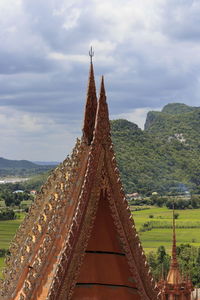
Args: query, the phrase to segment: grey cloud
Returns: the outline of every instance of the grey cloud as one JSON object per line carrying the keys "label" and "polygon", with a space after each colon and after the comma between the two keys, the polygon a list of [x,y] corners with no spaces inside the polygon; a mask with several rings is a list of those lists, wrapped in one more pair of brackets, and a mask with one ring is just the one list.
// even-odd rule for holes
{"label": "grey cloud", "polygon": [[19,55],[14,53],[7,53],[3,52],[3,54],[0,50],[0,74],[9,74],[30,73],[42,73],[49,72],[56,69],[56,65],[53,61],[48,59],[44,57],[35,56],[34,54],[30,55],[22,54]]}
{"label": "grey cloud", "polygon": [[[30,19],[30,23],[29,24],[33,32],[36,32],[43,39],[50,49],[52,49],[55,51],[61,51],[71,53],[80,53],[80,47],[88,49],[88,45],[90,40],[96,38],[104,37],[105,35],[104,25],[99,26],[99,22],[100,20],[96,18],[95,13],[95,9],[94,4],[91,3],[90,6],[85,5],[85,2],[80,3],[80,6],[72,5],[68,7],[65,1],[59,1],[53,4],[48,2],[37,0],[28,0],[30,1],[23,0],[23,6],[25,11],[28,15]],[[65,28],[65,23],[70,22],[70,17],[74,9],[78,13],[77,22],[72,28]],[[61,9],[63,6],[63,14],[56,14],[55,11]]]}
{"label": "grey cloud", "polygon": [[171,0],[166,2],[163,6],[162,11],[162,27],[163,31],[166,35],[170,36],[175,39],[179,39],[185,41],[194,41],[200,39],[200,17],[199,19],[200,11],[200,4],[198,0],[189,1],[185,0],[186,1],[175,0]]}
{"label": "grey cloud", "polygon": [[[198,55],[198,43],[199,21],[197,17],[200,6],[197,1],[163,1],[162,5],[152,1],[152,21],[153,25],[146,24],[141,14],[137,15],[138,19],[134,24],[125,18],[120,18],[115,10],[115,14],[111,11],[99,12],[95,1],[88,5],[83,1],[71,2],[71,5],[63,0],[55,1],[23,0],[20,17],[16,16],[15,22],[17,29],[3,41],[0,53],[0,113],[6,107],[23,116],[27,114],[41,123],[42,131],[29,132],[19,127],[15,135],[20,137],[21,141],[30,145],[24,153],[34,156],[34,148],[31,153],[31,147],[39,148],[44,136],[47,144],[54,139],[59,145],[58,157],[54,157],[55,149],[50,150],[49,156],[56,160],[61,159],[66,142],[72,145],[72,137],[79,135],[82,122],[88,75],[89,62],[69,55],[87,55],[91,41],[97,44],[94,61],[97,87],[97,93],[99,89],[100,75],[104,74],[110,113],[114,115],[125,113],[133,109],[149,107],[153,109],[161,107],[170,102],[182,102],[193,105],[197,105],[199,98],[199,89],[200,65]],[[5,127],[4,140],[8,141],[7,137],[10,133],[10,128]],[[120,33],[116,32],[120,27],[120,21],[122,27],[128,24],[126,30]],[[42,144],[41,155],[45,156],[46,147]],[[68,28],[72,19],[75,13],[74,25]],[[194,47],[188,46],[187,41],[193,41]],[[18,121],[13,119],[13,127]],[[142,13],[146,14],[145,4]],[[34,137],[35,146],[31,144]],[[3,147],[6,154],[7,147]],[[125,2],[121,2],[122,8]],[[19,147],[19,153],[23,150]],[[176,18],[179,13],[180,19]],[[159,10],[160,15],[156,15]]]}

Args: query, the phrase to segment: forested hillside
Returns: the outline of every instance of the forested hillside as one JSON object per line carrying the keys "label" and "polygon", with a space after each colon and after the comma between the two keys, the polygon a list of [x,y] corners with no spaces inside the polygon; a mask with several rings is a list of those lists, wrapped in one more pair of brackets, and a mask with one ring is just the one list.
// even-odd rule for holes
{"label": "forested hillside", "polygon": [[11,160],[0,157],[0,169],[5,168],[29,168],[29,169],[38,167],[38,165],[29,161],[25,160]]}
{"label": "forested hillside", "polygon": [[127,193],[136,192],[144,194],[148,194],[156,191],[163,194],[189,190],[191,192],[200,193],[200,108],[190,107],[186,105],[176,103],[165,106],[161,112],[150,112],[148,113],[144,132],[138,126],[126,120],[117,120],[111,121],[113,142],[115,147],[118,163],[125,189]]}
{"label": "forested hillside", "polygon": [[53,168],[53,166],[51,165],[38,165],[32,162],[25,160],[11,160],[0,157],[0,175],[1,177],[10,176],[29,176],[42,173]]}

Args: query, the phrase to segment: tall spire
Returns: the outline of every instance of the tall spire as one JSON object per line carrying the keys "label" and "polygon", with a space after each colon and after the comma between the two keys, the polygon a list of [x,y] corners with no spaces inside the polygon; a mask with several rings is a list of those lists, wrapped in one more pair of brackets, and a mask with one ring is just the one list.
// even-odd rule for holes
{"label": "tall spire", "polygon": [[90,62],[89,79],[88,84],[87,95],[86,100],[85,111],[83,129],[83,137],[87,144],[90,145],[93,138],[93,132],[95,123],[95,119],[97,106],[97,101],[96,90],[94,74],[93,63],[92,59],[94,55],[94,53],[91,46],[90,52],[89,50]]}
{"label": "tall spire", "polygon": [[100,89],[100,93],[97,108],[96,120],[95,125],[95,138],[99,140],[101,143],[102,144],[106,144],[109,140],[110,142],[110,126],[109,117],[108,108],[106,100],[106,95],[104,83],[104,77],[102,76]]}
{"label": "tall spire", "polygon": [[100,97],[99,101],[107,102],[106,101],[106,96],[104,82],[104,77],[102,74],[101,82],[100,93]]}
{"label": "tall spire", "polygon": [[172,258],[173,264],[177,264],[177,260],[176,249],[176,238],[175,223],[175,217],[174,208],[174,204],[173,207],[173,238],[172,253]]}
{"label": "tall spire", "polygon": [[167,280],[161,280],[161,281],[157,283],[161,293],[161,298],[162,300],[171,299],[171,300],[180,299],[190,300],[191,298],[191,294],[194,289],[193,288],[191,281],[187,279],[185,281],[183,278],[180,272],[176,253],[176,232],[174,208],[174,202],[173,204],[173,234],[172,253],[170,267],[167,278]]}
{"label": "tall spire", "polygon": [[167,282],[171,284],[176,284],[180,283],[182,279],[181,276],[179,269],[178,260],[177,262],[176,247],[176,239],[175,222],[175,218],[174,207],[174,203],[173,206],[173,239],[172,250],[172,254],[170,268],[167,278]]}

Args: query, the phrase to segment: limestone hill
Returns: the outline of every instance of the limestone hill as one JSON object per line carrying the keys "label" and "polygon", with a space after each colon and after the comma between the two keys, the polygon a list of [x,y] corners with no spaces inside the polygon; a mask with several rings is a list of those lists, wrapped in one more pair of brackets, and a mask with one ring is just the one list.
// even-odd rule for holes
{"label": "limestone hill", "polygon": [[125,188],[127,192],[138,192],[146,194],[156,191],[160,193],[165,193],[190,190],[192,192],[200,192],[200,107],[191,107],[183,104],[176,103],[165,106],[161,112],[156,112],[152,111],[148,113],[144,132],[138,126],[126,120],[117,120],[111,121],[113,140],[117,155],[118,163]]}

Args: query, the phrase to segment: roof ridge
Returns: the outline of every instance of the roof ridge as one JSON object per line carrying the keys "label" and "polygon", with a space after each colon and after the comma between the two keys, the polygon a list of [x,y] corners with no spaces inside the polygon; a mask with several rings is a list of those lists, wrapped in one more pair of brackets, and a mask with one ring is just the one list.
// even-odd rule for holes
{"label": "roof ridge", "polygon": [[95,124],[95,119],[97,107],[97,103],[96,88],[95,83],[94,70],[92,60],[90,64],[89,76],[87,94],[86,98],[85,111],[84,117],[83,132],[83,137],[87,144],[90,145],[93,138],[93,132]]}
{"label": "roof ridge", "polygon": [[109,117],[108,107],[106,99],[106,94],[104,82],[104,78],[102,75],[101,82],[99,97],[97,107],[96,119],[95,123],[94,140],[94,141],[98,140],[101,144],[111,144],[110,124]]}

